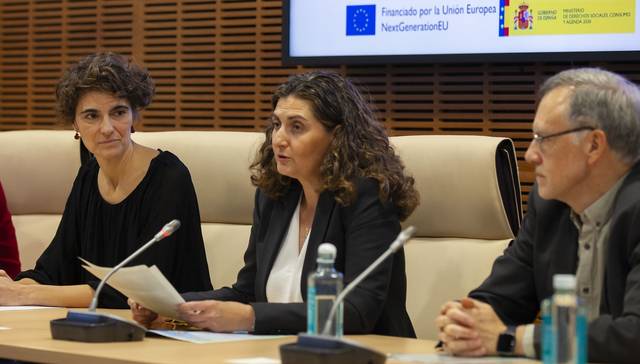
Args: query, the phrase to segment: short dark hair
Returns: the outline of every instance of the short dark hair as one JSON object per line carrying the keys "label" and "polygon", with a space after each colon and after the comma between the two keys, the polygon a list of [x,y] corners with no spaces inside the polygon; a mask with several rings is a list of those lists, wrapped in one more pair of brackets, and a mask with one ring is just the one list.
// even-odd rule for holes
{"label": "short dark hair", "polygon": [[155,93],[155,85],[148,72],[125,57],[112,52],[99,52],[86,57],[70,67],[64,74],[57,84],[56,93],[57,113],[61,121],[70,124],[74,122],[77,104],[82,96],[89,91],[100,91],[112,94],[118,98],[125,99],[129,102],[135,118],[137,118],[138,112],[150,104]]}
{"label": "short dark hair", "polygon": [[[334,135],[320,168],[323,181],[323,188],[333,191],[338,202],[345,206],[351,203],[356,194],[354,180],[360,177],[372,178],[378,181],[380,198],[384,201],[390,201],[398,208],[400,219],[405,220],[419,204],[419,196],[414,187],[414,179],[406,174],[403,164],[391,145],[382,123],[376,119],[373,109],[355,85],[347,79],[336,73],[324,71],[315,71],[292,76],[276,90],[272,98],[272,108],[275,109],[280,99],[291,95],[309,102],[314,116]],[[265,129],[266,138],[259,150],[252,165],[252,183],[273,198],[281,197],[291,185],[291,178],[279,174],[275,163],[272,142],[273,123]]]}

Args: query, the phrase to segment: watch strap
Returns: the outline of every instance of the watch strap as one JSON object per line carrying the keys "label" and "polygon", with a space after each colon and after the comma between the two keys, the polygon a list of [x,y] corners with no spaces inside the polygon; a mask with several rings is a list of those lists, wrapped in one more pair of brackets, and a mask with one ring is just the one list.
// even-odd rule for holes
{"label": "watch strap", "polygon": [[517,326],[512,325],[508,325],[505,331],[504,331],[499,335],[496,349],[497,353],[501,356],[513,356],[515,351],[516,341],[516,337],[515,333],[516,333]]}

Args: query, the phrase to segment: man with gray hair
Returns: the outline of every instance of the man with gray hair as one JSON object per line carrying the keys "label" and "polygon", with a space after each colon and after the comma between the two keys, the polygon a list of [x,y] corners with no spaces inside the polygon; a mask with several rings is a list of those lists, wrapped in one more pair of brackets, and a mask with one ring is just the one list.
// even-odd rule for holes
{"label": "man with gray hair", "polygon": [[640,355],[640,162],[640,89],[621,76],[599,69],[583,68],[564,71],[548,79],[539,91],[541,97],[533,124],[533,139],[524,158],[535,167],[536,182],[528,198],[528,211],[518,235],[494,263],[490,276],[466,298],[444,304],[436,322],[445,351],[459,356],[510,355],[540,356],[541,329],[535,322],[542,301],[553,294],[552,277],[556,274],[576,274],[576,293],[588,309],[588,361],[625,363],[638,362]]}

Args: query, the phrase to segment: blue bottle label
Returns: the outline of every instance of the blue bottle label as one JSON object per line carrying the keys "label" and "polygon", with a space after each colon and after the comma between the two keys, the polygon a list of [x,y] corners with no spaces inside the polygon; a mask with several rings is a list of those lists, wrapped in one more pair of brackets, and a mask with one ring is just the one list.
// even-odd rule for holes
{"label": "blue bottle label", "polygon": [[576,319],[576,345],[577,357],[576,364],[587,364],[587,342],[588,320],[585,309],[579,309]]}
{"label": "blue bottle label", "polygon": [[307,292],[307,334],[317,334],[316,321],[316,311],[317,313],[316,304],[316,292],[315,287],[309,284]]}
{"label": "blue bottle label", "polygon": [[542,353],[541,357],[543,364],[555,364],[555,360],[556,356],[555,351],[555,337],[553,327],[551,311],[551,299],[545,299],[542,304],[542,312],[541,316],[542,322]]}

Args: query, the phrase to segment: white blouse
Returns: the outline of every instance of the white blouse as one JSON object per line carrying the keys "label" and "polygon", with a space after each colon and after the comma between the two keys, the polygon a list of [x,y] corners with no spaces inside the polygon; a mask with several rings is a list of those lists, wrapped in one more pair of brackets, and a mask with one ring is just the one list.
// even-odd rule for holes
{"label": "white blouse", "polygon": [[298,253],[299,239],[299,224],[300,200],[299,200],[283,242],[277,257],[271,270],[267,281],[266,288],[267,301],[273,303],[302,303],[303,301],[300,287],[301,283],[301,276],[309,238],[310,230],[305,239],[302,247]]}

